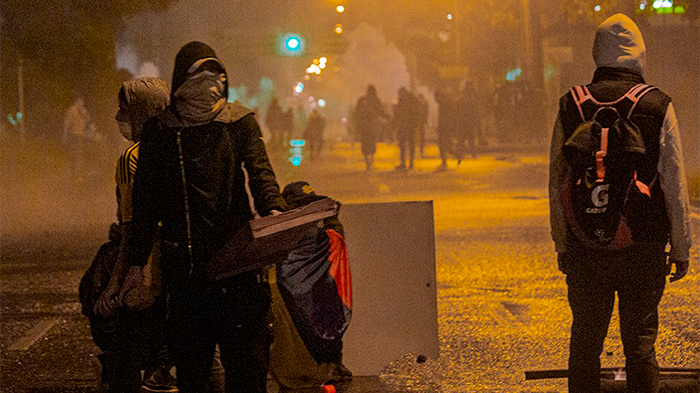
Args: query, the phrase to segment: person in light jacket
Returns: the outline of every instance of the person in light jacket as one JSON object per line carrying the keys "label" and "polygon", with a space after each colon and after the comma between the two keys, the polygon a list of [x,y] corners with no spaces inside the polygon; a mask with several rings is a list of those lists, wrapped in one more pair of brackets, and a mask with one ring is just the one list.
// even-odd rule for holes
{"label": "person in light jacket", "polygon": [[[573,319],[571,330],[569,365],[569,392],[598,392],[600,388],[600,357],[614,305],[615,292],[619,299],[620,330],[626,359],[627,392],[658,392],[659,370],[654,347],[658,331],[658,306],[663,294],[666,278],[675,265],[670,282],[680,280],[688,272],[691,235],[689,203],[678,123],[670,97],[655,88],[643,96],[632,113],[631,120],[639,129],[647,152],[638,168],[638,180],[649,185],[650,196],[647,208],[631,224],[633,245],[619,250],[607,251],[592,251],[577,241],[565,216],[563,186],[568,167],[561,148],[582,120],[571,93],[562,96],[551,144],[549,184],[551,228],[560,270],[567,275],[568,297]],[[586,86],[593,98],[601,103],[615,101],[636,85],[645,83],[643,75],[646,49],[640,30],[631,19],[622,14],[615,14],[598,26],[593,47],[593,56],[597,67],[592,82]],[[669,242],[671,251],[666,255],[665,250]]]}

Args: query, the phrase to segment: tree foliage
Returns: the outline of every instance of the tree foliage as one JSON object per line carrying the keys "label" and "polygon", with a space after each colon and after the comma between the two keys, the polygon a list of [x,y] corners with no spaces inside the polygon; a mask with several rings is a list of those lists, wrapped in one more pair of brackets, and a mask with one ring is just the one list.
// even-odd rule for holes
{"label": "tree foliage", "polygon": [[93,114],[98,127],[105,130],[112,125],[110,113],[117,85],[114,55],[116,34],[124,19],[143,11],[163,9],[175,0],[2,0],[0,7],[1,32],[0,46],[2,66],[0,78],[4,81],[0,97],[1,108],[17,107],[20,87],[15,84],[21,67],[25,82],[22,87],[28,129],[35,134],[41,132],[56,134],[55,129],[60,128],[61,115],[77,94],[88,98],[88,108]]}

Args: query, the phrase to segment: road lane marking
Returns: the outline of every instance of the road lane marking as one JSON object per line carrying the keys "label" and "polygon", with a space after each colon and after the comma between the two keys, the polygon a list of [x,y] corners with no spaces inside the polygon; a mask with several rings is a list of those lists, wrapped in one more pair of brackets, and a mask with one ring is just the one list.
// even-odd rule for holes
{"label": "road lane marking", "polygon": [[487,311],[497,325],[500,325],[506,327],[513,326],[518,321],[513,321],[513,318],[508,317],[512,315],[505,309],[500,301],[488,301],[486,309]]}
{"label": "road lane marking", "polygon": [[60,318],[54,318],[48,319],[41,320],[24,335],[7,348],[11,351],[25,351],[27,350],[40,339],[44,336],[56,325]]}

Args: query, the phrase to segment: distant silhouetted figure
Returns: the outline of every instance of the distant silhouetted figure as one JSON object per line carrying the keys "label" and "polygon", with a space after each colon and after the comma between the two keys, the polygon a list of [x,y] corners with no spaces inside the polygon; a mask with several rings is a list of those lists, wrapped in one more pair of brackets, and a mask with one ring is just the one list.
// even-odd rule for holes
{"label": "distant silhouetted figure", "polygon": [[438,105],[438,119],[437,132],[440,155],[442,161],[439,170],[443,170],[447,169],[447,161],[448,155],[452,149],[452,139],[455,134],[456,123],[457,119],[457,102],[452,92],[442,87],[435,92],[435,99]]}
{"label": "distant silhouetted figure", "polygon": [[479,124],[478,111],[476,106],[475,93],[472,84],[467,82],[459,96],[457,113],[459,117],[456,129],[455,140],[455,154],[459,164],[468,153],[475,159],[477,155],[476,150],[476,135]]}
{"label": "distant silhouetted figure", "polygon": [[389,117],[378,97],[376,89],[373,85],[369,85],[365,95],[359,98],[356,106],[354,122],[360,137],[362,151],[368,171],[372,169],[373,165],[374,156],[381,126],[381,119],[385,119]]}
{"label": "distant silhouetted figure", "polygon": [[323,147],[324,141],[323,137],[326,121],[324,117],[315,109],[314,109],[308,119],[305,129],[304,138],[309,144],[310,157],[312,160],[318,158]]}
{"label": "distant silhouetted figure", "polygon": [[268,108],[265,120],[265,124],[270,132],[271,136],[270,141],[270,147],[279,147],[281,143],[284,125],[283,124],[285,120],[285,115],[281,107],[278,102],[277,98],[273,98]]}
{"label": "distant silhouetted figure", "polygon": [[418,94],[416,98],[418,102],[417,112],[418,132],[418,137],[420,156],[424,157],[425,140],[425,136],[427,131],[427,127],[429,114],[429,109],[427,101],[422,94]]}
{"label": "distant silhouetted figure", "polygon": [[63,135],[63,143],[69,151],[70,159],[70,175],[76,180],[82,179],[86,172],[86,156],[87,152],[85,150],[91,117],[86,107],[82,97],[77,97],[74,103],[68,109],[64,118]]}
{"label": "distant silhouetted figure", "polygon": [[293,110],[290,106],[286,111],[282,112],[281,123],[280,127],[281,133],[280,143],[283,148],[288,147],[289,143],[293,136],[295,123]]}
{"label": "distant silhouetted figure", "polygon": [[420,123],[419,117],[421,108],[417,99],[406,89],[402,87],[398,93],[398,101],[394,110],[394,123],[396,128],[398,145],[400,150],[400,162],[396,170],[404,170],[407,168],[412,169],[414,164],[416,141],[416,136]]}

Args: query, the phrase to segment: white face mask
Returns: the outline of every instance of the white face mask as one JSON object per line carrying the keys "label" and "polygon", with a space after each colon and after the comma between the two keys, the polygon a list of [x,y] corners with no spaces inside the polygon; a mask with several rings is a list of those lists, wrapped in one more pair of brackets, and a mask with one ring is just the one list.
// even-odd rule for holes
{"label": "white face mask", "polygon": [[131,123],[127,122],[121,122],[117,121],[118,125],[119,131],[122,135],[125,138],[130,141],[134,140],[133,139],[133,135]]}

